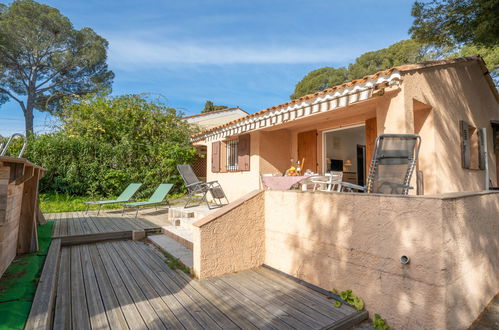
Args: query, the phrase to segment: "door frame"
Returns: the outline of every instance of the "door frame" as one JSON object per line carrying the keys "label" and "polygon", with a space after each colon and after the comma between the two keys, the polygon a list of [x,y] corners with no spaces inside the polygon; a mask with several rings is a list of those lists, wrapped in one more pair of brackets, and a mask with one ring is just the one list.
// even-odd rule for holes
{"label": "door frame", "polygon": [[356,124],[348,126],[341,126],[336,128],[325,130],[321,132],[322,136],[322,148],[321,158],[322,167],[321,169],[322,171],[321,175],[325,175],[326,163],[326,159],[325,155],[326,151],[326,139],[325,134],[331,132],[344,130],[354,128],[361,127],[365,127],[365,123],[358,123],[360,124]]}

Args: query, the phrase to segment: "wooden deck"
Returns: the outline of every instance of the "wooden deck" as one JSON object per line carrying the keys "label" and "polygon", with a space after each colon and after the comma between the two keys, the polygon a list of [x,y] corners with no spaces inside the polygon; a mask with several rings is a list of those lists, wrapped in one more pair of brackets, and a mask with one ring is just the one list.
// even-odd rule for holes
{"label": "wooden deck", "polygon": [[160,229],[159,226],[143,218],[134,218],[126,214],[122,217],[119,212],[115,214],[105,213],[101,216],[96,216],[90,213],[78,212],[72,212],[70,213],[50,213],[45,215],[46,219],[54,221],[53,238],[81,235],[86,235],[104,233],[122,232],[142,230],[151,231]]}
{"label": "wooden deck", "polygon": [[[103,217],[87,216],[81,213],[74,213],[70,215],[57,215],[51,218],[56,222],[53,239],[35,296],[26,329],[247,329],[347,329],[367,318],[367,311],[359,312],[346,304],[337,309],[330,298],[320,292],[266,268],[260,268],[203,280],[194,279],[178,270],[170,269],[160,251],[155,247],[144,242],[104,236],[129,230],[154,228],[148,226],[147,222],[130,218],[106,219],[107,215]],[[88,244],[85,240],[81,240],[82,235],[105,240]],[[79,237],[79,242],[66,240]]]}

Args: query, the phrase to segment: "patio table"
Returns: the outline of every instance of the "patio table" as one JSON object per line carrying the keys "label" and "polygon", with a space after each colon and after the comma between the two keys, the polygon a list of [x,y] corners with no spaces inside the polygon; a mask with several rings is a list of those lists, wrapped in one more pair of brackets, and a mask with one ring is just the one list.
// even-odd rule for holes
{"label": "patio table", "polygon": [[263,184],[268,188],[266,189],[275,190],[289,190],[292,186],[301,181],[309,178],[312,176],[262,176],[262,180]]}

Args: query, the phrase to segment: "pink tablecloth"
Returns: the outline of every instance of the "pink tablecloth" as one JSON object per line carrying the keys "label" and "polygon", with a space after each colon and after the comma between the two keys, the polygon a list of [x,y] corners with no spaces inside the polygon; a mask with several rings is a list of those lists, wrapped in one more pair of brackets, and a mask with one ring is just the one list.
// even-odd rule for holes
{"label": "pink tablecloth", "polygon": [[273,190],[288,190],[295,184],[307,178],[309,178],[309,176],[262,176],[262,181],[263,183],[268,189]]}

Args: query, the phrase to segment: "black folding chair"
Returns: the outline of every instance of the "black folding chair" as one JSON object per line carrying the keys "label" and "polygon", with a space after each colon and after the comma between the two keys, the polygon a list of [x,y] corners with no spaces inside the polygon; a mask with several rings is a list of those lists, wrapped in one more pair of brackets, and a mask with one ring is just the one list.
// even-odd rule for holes
{"label": "black folding chair", "polygon": [[382,134],[377,137],[374,148],[373,155],[366,186],[364,187],[349,183],[341,182],[341,191],[351,191],[355,190],[369,193],[394,194],[407,195],[409,190],[414,188],[410,186],[410,181],[415,168],[418,157],[421,140],[420,136],[415,134]]}
{"label": "black folding chair", "polygon": [[[177,165],[177,168],[184,181],[189,197],[184,207],[187,208],[191,207],[198,206],[205,201],[209,209],[217,208],[228,204],[229,202],[221,186],[217,181],[203,182],[198,179],[191,166],[187,164]],[[196,195],[202,195],[201,202],[197,204],[188,205],[195,199]],[[207,198],[208,191],[212,195],[213,199],[213,203],[210,203]]]}

